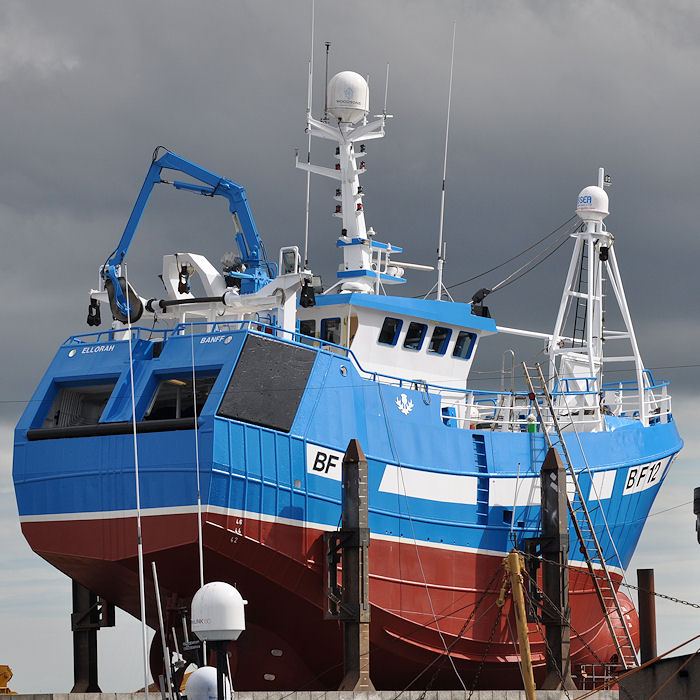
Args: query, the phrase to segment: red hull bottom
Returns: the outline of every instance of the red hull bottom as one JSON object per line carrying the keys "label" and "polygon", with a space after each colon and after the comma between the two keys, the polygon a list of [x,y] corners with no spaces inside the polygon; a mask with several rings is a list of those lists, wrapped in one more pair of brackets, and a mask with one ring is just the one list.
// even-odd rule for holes
{"label": "red hull bottom", "polygon": [[[495,602],[502,579],[500,556],[373,538],[370,547],[371,648],[370,669],[375,688],[395,690],[405,688],[461,689],[453,664],[467,688],[519,688],[522,684],[513,638],[516,629],[509,602],[500,616]],[[233,657],[234,686],[239,690],[320,690],[337,688],[342,677],[342,624],[324,619],[322,531],[207,512],[203,529],[205,581],[222,580],[235,584],[249,603],[246,608],[246,629],[235,646]],[[63,573],[138,618],[139,608],[135,518],[24,522],[21,527],[32,548]],[[166,628],[180,629],[179,609],[187,607],[199,584],[196,514],[144,516],[142,526],[147,579],[155,560],[167,616]],[[586,570],[572,569],[570,579],[572,618],[572,664],[608,662],[616,652]],[[546,649],[540,631],[532,624],[530,638],[536,681],[544,678]],[[621,595],[626,619],[637,644],[638,621],[632,604]],[[152,581],[147,581],[147,623],[158,626]],[[161,660],[155,651],[151,668],[156,672]],[[449,647],[452,663],[444,652]]]}

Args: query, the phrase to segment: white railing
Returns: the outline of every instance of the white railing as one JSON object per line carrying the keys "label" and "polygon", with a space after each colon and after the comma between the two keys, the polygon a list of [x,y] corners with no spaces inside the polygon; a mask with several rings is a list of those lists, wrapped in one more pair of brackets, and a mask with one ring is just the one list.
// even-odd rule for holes
{"label": "white railing", "polygon": [[[535,401],[542,407],[545,398],[540,394],[533,398],[525,392],[499,392],[479,391],[459,392],[444,390],[440,391],[442,422],[451,427],[510,432],[542,432],[537,415]],[[635,382],[617,383],[613,389],[607,384],[603,392],[567,388],[567,384],[580,387],[580,377],[573,380],[561,380],[551,394],[557,417],[562,431],[592,432],[605,429],[605,416],[638,419],[641,414],[637,387]],[[646,386],[643,393],[649,424],[669,421],[671,414],[671,398],[668,392],[668,383]],[[545,419],[547,429],[553,429],[553,419],[549,417]],[[430,387],[430,393],[435,394],[435,387]],[[542,411],[542,415],[549,416],[548,411]]]}

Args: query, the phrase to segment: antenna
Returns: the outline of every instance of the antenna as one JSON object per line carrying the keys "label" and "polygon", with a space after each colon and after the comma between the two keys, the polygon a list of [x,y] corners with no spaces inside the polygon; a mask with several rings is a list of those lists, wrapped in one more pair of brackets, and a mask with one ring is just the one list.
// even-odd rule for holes
{"label": "antenna", "polygon": [[[313,58],[314,34],[315,10],[315,0],[311,1],[311,22],[310,45],[310,56],[308,64],[309,68],[307,92],[307,129],[308,133],[307,154],[307,164],[310,164],[311,140],[311,130],[309,127],[309,120],[311,116],[312,106]],[[309,228],[310,206],[310,170],[307,170],[306,185],[305,220],[304,249],[304,269],[308,269],[308,248]]]}
{"label": "antenna", "polygon": [[385,117],[387,114],[387,101],[388,91],[389,69],[389,63],[387,63],[386,68],[385,89],[384,100],[383,113]]}
{"label": "antenna", "polygon": [[454,56],[456,32],[456,20],[453,24],[453,31],[451,61],[446,125],[442,183],[438,245],[436,299],[441,301],[443,289],[443,271],[445,259],[446,246],[443,242],[444,209],[445,203],[445,189],[447,162],[448,144],[450,120],[451,100],[453,80]]}
{"label": "antenna", "polygon": [[328,75],[329,53],[331,42],[325,42],[326,51],[325,60],[325,75],[324,98],[324,114],[323,121],[326,122],[328,121]]}

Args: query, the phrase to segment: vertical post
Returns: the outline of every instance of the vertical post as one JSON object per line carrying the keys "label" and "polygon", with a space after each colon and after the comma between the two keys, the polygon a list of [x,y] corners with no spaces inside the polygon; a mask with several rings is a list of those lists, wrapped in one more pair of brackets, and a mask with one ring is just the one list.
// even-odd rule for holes
{"label": "vertical post", "polygon": [[569,540],[567,514],[566,471],[556,448],[549,448],[541,469],[541,520],[542,532],[541,545],[543,590],[545,595],[543,602],[542,613],[547,644],[551,652],[547,657],[547,675],[541,689],[555,690],[559,689],[576,690],[575,685],[571,676],[569,583],[568,560]]}
{"label": "vertical post", "polygon": [[228,641],[212,641],[211,645],[215,653],[217,674],[217,700],[228,700],[230,696],[225,685],[225,681],[227,668]]}
{"label": "vertical post", "polygon": [[349,442],[343,461],[343,488],[342,521],[343,548],[342,559],[342,600],[344,636],[344,677],[339,690],[364,691],[373,691],[374,687],[370,678],[369,639],[370,608],[369,603],[369,563],[368,559],[369,537],[368,514],[368,471],[367,462],[358,441],[354,439]]}
{"label": "vertical post", "polygon": [[637,569],[638,599],[638,604],[640,628],[640,652],[641,664],[656,658],[657,652],[654,575],[654,569]]}
{"label": "vertical post", "polygon": [[74,685],[70,693],[101,693],[98,680],[97,631],[99,624],[99,620],[95,619],[97,615],[97,596],[73,579],[72,584],[72,594],[73,612],[71,616],[71,626],[73,634],[74,674]]}
{"label": "vertical post", "polygon": [[536,700],[536,695],[528,633],[523,588],[523,579],[521,571],[521,557],[517,550],[512,550],[504,562],[510,576],[520,651],[522,674],[527,700]]}

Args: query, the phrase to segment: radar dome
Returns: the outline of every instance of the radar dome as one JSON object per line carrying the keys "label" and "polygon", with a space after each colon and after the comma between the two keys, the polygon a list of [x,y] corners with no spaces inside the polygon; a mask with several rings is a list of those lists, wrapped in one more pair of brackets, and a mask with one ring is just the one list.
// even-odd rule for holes
{"label": "radar dome", "polygon": [[343,71],[332,77],[328,84],[328,112],[341,122],[352,124],[364,118],[369,110],[369,89],[366,80],[360,75],[351,71]]}
{"label": "radar dome", "polygon": [[193,597],[191,607],[191,628],[198,638],[205,641],[223,641],[236,640],[245,628],[244,601],[237,589],[225,582],[212,582],[206,584],[197,591]]}
{"label": "radar dome", "polygon": [[580,193],[577,200],[576,213],[583,221],[602,221],[609,213],[609,200],[607,194],[602,187],[594,186],[590,186],[583,189]]}
{"label": "radar dome", "polygon": [[[188,700],[217,700],[217,672],[216,668],[209,666],[204,666],[199,668],[189,675],[186,682],[185,691]],[[224,694],[225,700],[230,700],[231,696],[231,690],[228,678],[224,677]]]}

